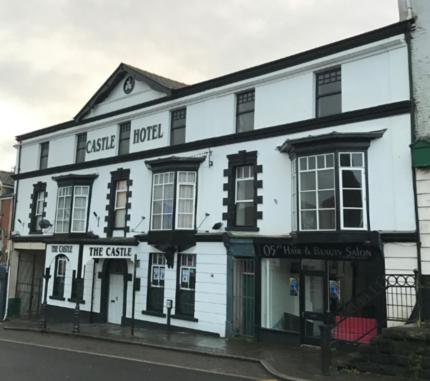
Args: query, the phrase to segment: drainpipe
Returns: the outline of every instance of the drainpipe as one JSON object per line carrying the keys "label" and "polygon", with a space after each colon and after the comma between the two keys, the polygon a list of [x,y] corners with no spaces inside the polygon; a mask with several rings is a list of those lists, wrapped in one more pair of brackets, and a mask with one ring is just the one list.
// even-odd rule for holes
{"label": "drainpipe", "polygon": [[[421,237],[419,220],[418,207],[417,185],[416,180],[416,170],[412,163],[412,175],[414,199],[415,218],[417,237],[417,269],[416,273],[417,291],[417,322],[420,326],[422,315],[422,303],[423,301],[421,280],[422,276],[421,246]],[[409,24],[408,30],[405,34],[405,40],[407,45],[408,55],[409,80],[410,86],[410,98],[412,103],[411,112],[411,137],[412,145],[416,140],[416,113],[414,91],[414,83],[412,61],[412,50],[411,43],[412,37],[411,30],[414,30],[413,19]],[[407,1],[408,9],[408,16],[412,12],[412,8],[410,5],[410,1]],[[412,156],[412,150],[411,152],[411,158]]]}
{"label": "drainpipe", "polygon": [[[14,251],[14,244],[12,239],[11,241],[11,235],[14,230],[15,226],[15,220],[17,201],[18,194],[19,188],[19,177],[16,180],[16,184],[15,191],[12,197],[12,209],[10,225],[10,229],[8,233],[8,249],[7,272],[7,280],[6,299],[5,312],[2,320],[5,321],[8,315],[9,298],[10,284],[10,265],[11,257]],[[20,140],[18,148],[18,160],[17,165],[16,174],[19,175],[21,168],[20,168],[22,148],[22,143]]]}

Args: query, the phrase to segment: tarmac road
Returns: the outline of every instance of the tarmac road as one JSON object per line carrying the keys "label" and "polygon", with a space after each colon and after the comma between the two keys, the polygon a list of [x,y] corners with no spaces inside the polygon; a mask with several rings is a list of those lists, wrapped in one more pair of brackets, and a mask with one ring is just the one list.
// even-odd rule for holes
{"label": "tarmac road", "polygon": [[152,348],[141,348],[136,346],[101,342],[94,340],[69,337],[58,337],[54,335],[25,332],[8,332],[4,331],[0,329],[0,379],[6,381],[61,381],[65,380],[92,381],[113,381],[198,380],[207,381],[218,380],[222,381],[257,380],[274,379],[253,364],[227,359],[223,359]]}

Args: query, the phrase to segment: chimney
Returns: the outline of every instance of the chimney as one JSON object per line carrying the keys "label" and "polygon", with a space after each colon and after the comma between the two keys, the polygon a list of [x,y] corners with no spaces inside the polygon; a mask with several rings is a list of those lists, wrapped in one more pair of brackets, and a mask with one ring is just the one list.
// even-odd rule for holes
{"label": "chimney", "polygon": [[413,18],[412,0],[398,0],[398,4],[400,20],[401,21],[407,20]]}

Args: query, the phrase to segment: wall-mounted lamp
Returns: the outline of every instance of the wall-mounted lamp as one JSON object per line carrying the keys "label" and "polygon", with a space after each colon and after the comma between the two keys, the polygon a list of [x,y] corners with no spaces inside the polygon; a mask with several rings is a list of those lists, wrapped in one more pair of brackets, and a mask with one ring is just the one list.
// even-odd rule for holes
{"label": "wall-mounted lamp", "polygon": [[136,230],[142,223],[146,218],[145,216],[141,216],[141,219],[137,225],[132,229],[131,230],[132,232],[137,233],[144,233],[144,231],[138,231]]}
{"label": "wall-mounted lamp", "polygon": [[210,214],[206,212],[205,215],[205,216],[199,225],[198,224],[197,230],[200,228],[203,223],[207,218],[208,216],[209,218]]}
{"label": "wall-mounted lamp", "polygon": [[100,217],[101,216],[97,216],[99,215],[94,211],[93,212],[94,217],[97,219],[97,227],[99,227]]}

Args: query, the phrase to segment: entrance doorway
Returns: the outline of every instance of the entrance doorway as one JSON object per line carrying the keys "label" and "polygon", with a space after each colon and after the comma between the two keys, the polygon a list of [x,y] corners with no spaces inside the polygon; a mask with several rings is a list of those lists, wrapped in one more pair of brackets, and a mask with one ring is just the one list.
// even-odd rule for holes
{"label": "entrance doorway", "polygon": [[235,274],[234,279],[234,290],[233,294],[234,302],[233,307],[234,325],[233,327],[235,334],[245,336],[254,336],[255,332],[255,269],[255,263],[254,259],[235,258],[234,261]]}
{"label": "entrance doorway", "polygon": [[328,291],[327,286],[326,272],[322,271],[302,271],[301,278],[301,308],[302,312],[301,317],[301,342],[308,344],[320,344],[320,327],[324,324],[327,310]]}
{"label": "entrance doorway", "polygon": [[37,251],[20,251],[19,253],[18,272],[16,294],[20,302],[19,312],[21,317],[29,318],[31,319],[38,316],[40,309],[42,293],[43,278],[43,274],[45,258],[45,253]]}
{"label": "entrance doorway", "polygon": [[106,322],[114,324],[122,324],[125,313],[127,296],[126,298],[127,273],[128,273],[126,260],[120,259],[109,259],[104,262],[103,267],[103,271],[101,299],[101,307],[102,305],[101,313]]}
{"label": "entrance doorway", "polygon": [[115,324],[121,324],[122,317],[123,311],[124,278],[122,274],[111,273],[109,276],[109,286],[108,309],[108,322]]}

